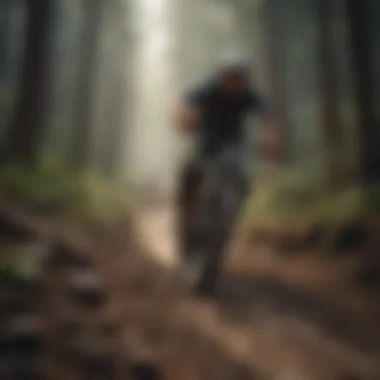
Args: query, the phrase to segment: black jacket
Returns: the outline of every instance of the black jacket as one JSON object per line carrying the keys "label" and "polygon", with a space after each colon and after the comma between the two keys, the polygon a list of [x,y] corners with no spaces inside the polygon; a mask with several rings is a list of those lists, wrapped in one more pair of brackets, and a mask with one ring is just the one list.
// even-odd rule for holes
{"label": "black jacket", "polygon": [[244,138],[243,133],[244,119],[251,113],[265,113],[268,109],[263,99],[253,87],[249,88],[243,93],[236,95],[225,94],[218,86],[217,81],[211,80],[204,83],[189,92],[185,95],[185,99],[186,103],[197,108],[200,113],[200,124],[199,137],[200,149],[202,153],[213,153],[226,144],[237,143],[241,143]]}

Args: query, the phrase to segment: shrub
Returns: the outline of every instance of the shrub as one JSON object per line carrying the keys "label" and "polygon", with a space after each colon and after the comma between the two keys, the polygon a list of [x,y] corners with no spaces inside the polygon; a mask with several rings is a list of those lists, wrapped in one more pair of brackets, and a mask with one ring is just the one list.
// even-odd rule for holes
{"label": "shrub", "polygon": [[340,192],[329,192],[324,188],[322,178],[315,167],[287,168],[274,180],[269,183],[261,183],[256,187],[247,201],[242,221],[244,226],[251,226],[267,224],[291,226],[302,225],[317,222],[336,224],[368,217],[374,215],[380,211],[380,184],[369,188],[364,188],[358,185],[353,185]]}
{"label": "shrub", "polygon": [[108,224],[115,220],[119,216],[126,213],[128,208],[128,193],[125,185],[104,180],[92,172],[88,172],[75,175],[57,161],[47,160],[32,169],[16,165],[7,167],[0,172],[0,192],[5,198],[23,205],[27,207],[41,211],[51,211],[66,218],[75,218],[82,222]]}

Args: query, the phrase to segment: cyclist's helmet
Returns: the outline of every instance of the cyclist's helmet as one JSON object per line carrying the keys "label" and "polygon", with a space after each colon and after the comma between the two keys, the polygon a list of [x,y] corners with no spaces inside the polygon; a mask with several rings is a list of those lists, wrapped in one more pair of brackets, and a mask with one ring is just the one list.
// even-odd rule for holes
{"label": "cyclist's helmet", "polygon": [[247,56],[243,53],[237,51],[228,52],[223,54],[220,60],[219,69],[220,74],[233,73],[248,74],[250,70],[250,61]]}

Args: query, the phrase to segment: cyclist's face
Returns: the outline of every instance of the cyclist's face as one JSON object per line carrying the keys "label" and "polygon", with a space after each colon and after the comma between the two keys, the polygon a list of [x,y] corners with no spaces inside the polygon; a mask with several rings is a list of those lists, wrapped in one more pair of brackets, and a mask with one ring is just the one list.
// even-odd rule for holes
{"label": "cyclist's face", "polygon": [[221,80],[222,87],[227,91],[233,93],[238,93],[244,91],[248,86],[249,81],[248,74],[243,72],[237,71],[231,71],[223,74]]}

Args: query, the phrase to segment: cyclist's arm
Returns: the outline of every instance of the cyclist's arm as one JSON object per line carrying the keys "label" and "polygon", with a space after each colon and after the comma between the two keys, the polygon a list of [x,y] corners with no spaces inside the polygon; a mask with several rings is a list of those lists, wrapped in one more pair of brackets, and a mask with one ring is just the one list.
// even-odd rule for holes
{"label": "cyclist's arm", "polygon": [[266,100],[255,92],[252,92],[250,102],[251,110],[258,115],[259,119],[261,140],[264,151],[270,152],[274,154],[277,154],[280,148],[280,136],[277,122],[272,110]]}
{"label": "cyclist's arm", "polygon": [[203,88],[199,88],[185,94],[185,95],[176,109],[175,118],[176,123],[183,131],[188,132],[193,132],[197,129],[199,109],[203,102],[205,97],[205,92]]}
{"label": "cyclist's arm", "polygon": [[197,108],[190,105],[183,101],[177,106],[174,117],[176,125],[183,131],[187,132],[191,132],[195,129],[197,124],[198,116]]}

